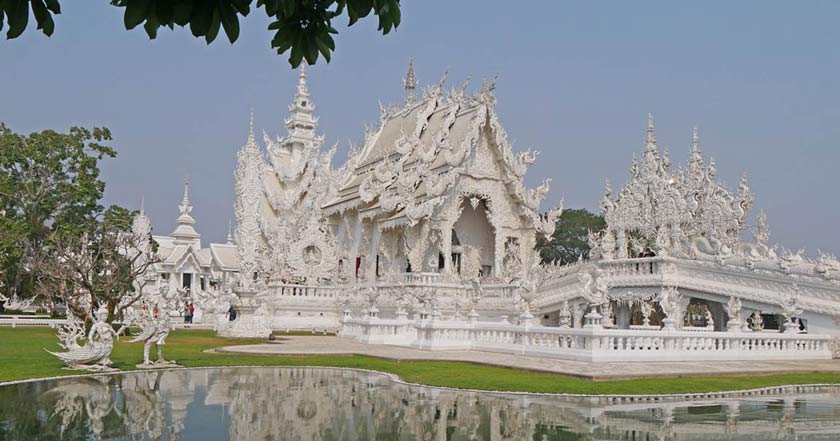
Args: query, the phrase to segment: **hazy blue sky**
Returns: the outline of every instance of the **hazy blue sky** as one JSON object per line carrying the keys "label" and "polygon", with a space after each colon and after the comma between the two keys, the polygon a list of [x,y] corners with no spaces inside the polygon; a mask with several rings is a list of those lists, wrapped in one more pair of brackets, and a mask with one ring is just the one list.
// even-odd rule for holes
{"label": "hazy blue sky", "polygon": [[[773,240],[791,248],[826,249],[840,254],[840,202],[837,177],[840,160],[840,25],[840,1],[679,2],[441,1],[406,0],[400,29],[387,37],[377,34],[374,19],[348,29],[341,22],[334,61],[310,68],[310,90],[327,144],[340,143],[339,157],[343,158],[349,141],[361,142],[364,124],[378,121],[379,102],[394,103],[402,98],[401,79],[410,56],[414,58],[420,84],[436,82],[445,69],[454,83],[472,77],[471,89],[477,89],[481,76],[498,74],[497,93],[500,117],[517,149],[533,147],[543,152],[528,174],[530,185],[552,176],[554,181],[547,205],[565,197],[567,207],[596,208],[607,176],[616,187],[626,181],[632,153],[640,152],[647,112],[654,113],[659,144],[670,148],[674,162],[685,162],[694,124],[699,126],[704,150],[716,159],[722,179],[734,187],[741,172],[747,172],[758,206],[767,210]],[[168,234],[173,229],[184,176],[190,175],[195,219],[204,240],[223,241],[232,211],[234,152],[246,139],[249,108],[254,107],[257,130],[279,134],[295,87],[296,73],[268,47],[271,36],[263,10],[252,11],[235,46],[221,38],[209,47],[185,30],[163,31],[151,42],[142,31],[124,31],[121,12],[104,1],[64,1],[53,38],[47,38],[31,28],[18,40],[0,42],[0,119],[19,132],[99,125],[110,127],[120,156],[105,163],[106,202],[137,208],[143,194],[157,233]]]}

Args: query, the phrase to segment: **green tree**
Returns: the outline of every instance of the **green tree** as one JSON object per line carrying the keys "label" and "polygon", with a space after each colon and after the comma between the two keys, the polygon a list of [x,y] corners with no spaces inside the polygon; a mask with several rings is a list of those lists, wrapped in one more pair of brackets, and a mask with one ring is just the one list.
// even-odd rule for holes
{"label": "green tree", "polygon": [[562,264],[574,263],[581,256],[587,259],[590,249],[588,239],[588,235],[590,231],[594,233],[602,231],[606,225],[603,217],[592,213],[585,209],[566,209],[557,221],[555,231],[550,241],[543,239],[538,240],[537,247],[544,262],[556,262]]}
{"label": "green tree", "polygon": [[[254,3],[256,8],[262,8],[272,21],[267,28],[275,33],[270,44],[280,55],[290,50],[289,63],[296,68],[304,58],[308,64],[315,64],[320,54],[328,63],[335,48],[333,35],[339,33],[332,25],[333,20],[346,15],[350,26],[373,13],[378,19],[378,29],[384,35],[399,26],[401,17],[399,0],[255,0],[165,0],[110,0],[113,6],[125,8],[123,16],[126,29],[133,29],[142,24],[150,39],[154,39],[160,27],[188,26],[195,37],[203,37],[208,44],[214,41],[222,28],[231,44],[237,40],[240,32],[239,19],[248,15]],[[61,13],[59,0],[0,0],[0,32],[3,28],[5,18],[8,22],[7,39],[19,37],[27,27],[30,8],[40,30],[47,36],[51,36],[55,27],[53,15]]]}
{"label": "green tree", "polygon": [[106,321],[111,322],[142,297],[144,284],[150,281],[144,277],[149,267],[160,261],[149,243],[151,238],[131,232],[131,220],[135,214],[120,207],[111,207],[80,236],[54,236],[28,260],[28,269],[35,279],[34,288],[41,303],[51,309],[58,304],[64,305],[78,317],[82,317],[91,322],[93,318],[90,313],[103,307],[108,311]]}
{"label": "green tree", "polygon": [[[106,185],[99,177],[99,163],[103,158],[116,156],[114,149],[101,143],[111,140],[110,132],[104,128],[87,129],[74,127],[67,134],[48,130],[26,136],[14,133],[0,122],[0,266],[3,279],[0,287],[7,296],[17,294],[27,298],[31,278],[26,269],[26,259],[47,245],[50,238],[78,237],[92,229],[104,213],[100,202]],[[110,215],[116,218],[117,210]]]}

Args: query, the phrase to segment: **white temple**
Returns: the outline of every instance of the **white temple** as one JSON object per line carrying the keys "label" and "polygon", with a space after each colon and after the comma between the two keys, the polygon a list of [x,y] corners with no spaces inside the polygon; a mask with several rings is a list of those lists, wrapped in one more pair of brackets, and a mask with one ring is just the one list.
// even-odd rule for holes
{"label": "white temple", "polygon": [[[145,281],[142,285],[144,292],[157,292],[163,284],[171,291],[181,290],[185,302],[197,302],[197,316],[205,322],[214,324],[218,317],[201,317],[207,314],[216,315],[222,314],[227,310],[221,305],[216,305],[231,289],[240,265],[237,251],[230,233],[225,244],[210,243],[208,247],[202,249],[201,236],[195,229],[195,220],[191,215],[192,208],[189,197],[189,182],[185,180],[183,197],[179,209],[175,230],[169,235],[152,235],[152,225],[141,204],[140,213],[135,217],[132,228],[134,232],[143,236],[149,236],[157,245],[158,262],[152,265],[145,275]],[[215,301],[208,303],[209,298]]]}
{"label": "white temple", "polygon": [[[352,148],[343,166],[332,168],[333,147],[324,152],[303,68],[286,123],[286,137],[263,136],[264,146],[257,144],[252,123],[247,142],[239,149],[236,173],[236,245],[240,274],[235,289],[241,319],[219,331],[230,336],[265,335],[273,329],[339,329],[342,336],[370,343],[408,345],[424,349],[472,349],[590,360],[830,358],[840,332],[834,322],[840,314],[840,261],[826,253],[814,260],[770,245],[764,212],[750,225],[753,196],[743,178],[734,193],[718,182],[716,164],[704,159],[695,129],[688,165],[675,168],[656,142],[652,118],[648,122],[641,158],[633,160],[629,182],[614,196],[608,186],[601,204],[608,228],[591,236],[592,253],[589,258],[568,266],[543,265],[534,249],[537,236],[551,236],[562,208],[540,211],[550,180],[530,189],[522,181],[537,152],[514,152],[496,115],[495,83],[483,82],[478,93],[469,95],[464,84],[444,92],[444,80],[425,88],[418,97],[413,65],[402,82],[407,93],[403,104],[382,109],[378,127],[366,130],[364,146]],[[193,230],[182,205],[182,218],[171,242],[159,241],[163,245],[185,243]]]}

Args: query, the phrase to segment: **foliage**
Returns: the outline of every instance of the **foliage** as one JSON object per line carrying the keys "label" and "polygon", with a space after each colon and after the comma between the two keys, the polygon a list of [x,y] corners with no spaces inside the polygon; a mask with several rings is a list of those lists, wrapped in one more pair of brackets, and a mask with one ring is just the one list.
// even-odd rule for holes
{"label": "foliage", "polygon": [[[372,13],[378,17],[378,30],[385,34],[398,27],[401,19],[399,0],[256,0],[256,8],[262,7],[267,16],[273,19],[268,28],[275,32],[270,44],[280,55],[290,50],[289,62],[296,68],[305,57],[308,64],[315,64],[320,54],[328,63],[336,46],[332,35],[339,33],[332,25],[333,19],[346,15],[351,26]],[[208,44],[215,40],[221,28],[231,43],[238,39],[240,31],[240,16],[247,17],[255,0],[111,0],[112,5],[124,8],[124,24],[127,30],[133,29],[142,24],[150,39],[155,39],[160,27],[188,26],[195,37],[203,37]],[[4,16],[8,21],[7,38],[12,39],[22,34],[28,23],[30,4],[39,29],[47,36],[51,36],[54,30],[53,14],[61,14],[59,0],[0,0],[0,30],[3,30]]]}
{"label": "foliage", "polygon": [[[167,356],[188,367],[219,366],[317,366],[368,369],[395,374],[410,382],[438,386],[486,390],[546,393],[607,394],[655,394],[726,391],[794,384],[840,384],[840,373],[812,372],[771,375],[748,375],[688,376],[595,381],[557,374],[461,362],[437,361],[413,361],[409,362],[354,355],[269,356],[215,353],[207,350],[223,346],[258,343],[258,340],[233,340],[216,337],[212,331],[177,330],[168,337],[166,347]],[[61,362],[47,353],[42,348],[58,350],[55,331],[45,328],[0,328],[0,353],[8,355],[0,358],[0,382],[39,377],[74,375],[72,371],[63,370]],[[125,370],[133,370],[135,365],[142,357],[142,343],[129,344],[119,340],[111,356],[115,367]]]}
{"label": "foliage", "polygon": [[52,305],[59,303],[65,305],[75,316],[85,318],[89,323],[93,318],[90,313],[104,306],[107,310],[107,322],[111,322],[141,298],[146,280],[143,276],[149,267],[160,261],[149,245],[147,237],[133,233],[130,228],[133,214],[122,207],[111,207],[103,215],[101,221],[95,223],[90,230],[79,236],[53,236],[46,246],[34,254],[29,267],[35,278],[34,288],[42,302]]}
{"label": "foliage", "polygon": [[107,128],[86,129],[73,126],[67,134],[48,130],[26,136],[14,133],[0,122],[0,271],[3,275],[2,288],[7,295],[18,294],[26,298],[31,280],[27,276],[26,259],[46,245],[49,238],[78,237],[96,224],[104,211],[99,202],[105,189],[105,183],[99,179],[99,163],[103,158],[116,156],[115,149],[102,143],[112,140]]}
{"label": "foliage", "polygon": [[538,239],[537,247],[544,262],[567,264],[577,261],[580,257],[587,258],[590,250],[588,239],[589,232],[596,233],[600,232],[607,226],[603,217],[592,213],[585,209],[566,209],[557,221],[555,231],[549,242],[544,239]]}

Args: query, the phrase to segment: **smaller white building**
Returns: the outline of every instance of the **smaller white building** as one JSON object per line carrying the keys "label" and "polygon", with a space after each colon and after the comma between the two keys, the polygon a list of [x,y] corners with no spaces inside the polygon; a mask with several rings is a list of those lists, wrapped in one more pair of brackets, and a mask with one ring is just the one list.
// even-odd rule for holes
{"label": "smaller white building", "polygon": [[[207,303],[205,299],[217,298],[229,289],[239,268],[239,260],[233,240],[229,232],[226,243],[210,243],[208,247],[202,249],[201,236],[195,229],[196,220],[190,214],[192,209],[189,198],[189,182],[185,180],[183,198],[181,203],[175,229],[170,235],[152,235],[152,239],[157,245],[156,253],[160,260],[151,267],[147,275],[144,289],[151,292],[160,289],[161,285],[167,283],[170,290],[183,290],[185,294],[185,301],[193,302],[199,311],[194,321],[199,323],[202,313],[201,306]],[[134,218],[134,231],[145,231],[151,234],[151,222],[141,206],[141,212]]]}

